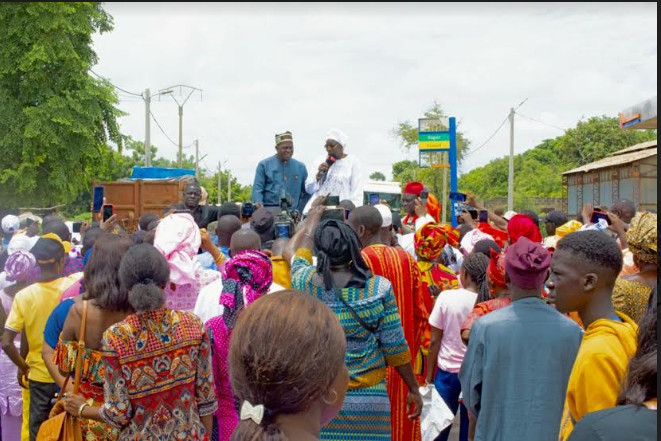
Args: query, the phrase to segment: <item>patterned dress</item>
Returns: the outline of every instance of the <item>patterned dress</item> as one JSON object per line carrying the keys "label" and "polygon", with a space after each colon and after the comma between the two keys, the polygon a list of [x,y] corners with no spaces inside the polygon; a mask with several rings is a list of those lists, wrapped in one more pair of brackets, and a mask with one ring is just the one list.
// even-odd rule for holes
{"label": "patterned dress", "polygon": [[[104,395],[103,384],[104,370],[101,351],[93,350],[83,347],[80,387],[79,392],[92,407],[101,407],[104,403]],[[120,432],[117,428],[109,424],[89,419],[81,419],[83,439],[87,441],[116,440]],[[60,339],[54,352],[53,361],[62,372],[75,372],[78,343],[74,341],[65,341]]]}
{"label": "patterned dress", "polygon": [[615,310],[622,312],[628,316],[638,324],[642,318],[647,308],[652,289],[649,285],[633,280],[629,280],[619,276],[615,283],[612,296],[613,303]]}
{"label": "patterned dress", "polygon": [[334,293],[314,284],[312,279],[316,271],[308,259],[310,255],[309,250],[301,249],[297,253],[292,263],[292,288],[315,296],[324,302],[337,316],[344,330],[347,341],[347,351],[345,359],[350,376],[349,388],[339,415],[321,430],[320,440],[354,441],[367,440],[374,441],[391,439],[390,406],[385,384],[386,370],[387,366],[400,366],[411,362],[411,355],[404,336],[396,303],[391,284],[385,278],[378,276],[368,279],[365,288],[343,288],[338,292],[367,326],[377,329],[373,333],[361,325],[348,308]]}
{"label": "patterned dress", "polygon": [[110,327],[104,334],[103,354],[105,403],[100,412],[103,419],[121,430],[118,440],[146,441],[177,440],[204,440],[206,435],[200,417],[212,414],[218,408],[213,385],[209,340],[200,320],[192,313],[161,308],[156,310],[130,315],[125,320]]}
{"label": "patterned dress", "polygon": [[[421,275],[417,264],[411,255],[402,249],[380,245],[371,245],[363,249],[361,254],[367,265],[373,274],[384,277],[392,284],[405,337],[411,354],[415,355],[419,353],[422,337],[428,322],[428,312],[432,309],[425,309],[424,295],[421,289]],[[392,441],[419,441],[421,437],[420,420],[412,421],[408,419],[406,398],[409,390],[402,378],[390,367],[387,372],[387,389],[391,406],[391,419]]]}

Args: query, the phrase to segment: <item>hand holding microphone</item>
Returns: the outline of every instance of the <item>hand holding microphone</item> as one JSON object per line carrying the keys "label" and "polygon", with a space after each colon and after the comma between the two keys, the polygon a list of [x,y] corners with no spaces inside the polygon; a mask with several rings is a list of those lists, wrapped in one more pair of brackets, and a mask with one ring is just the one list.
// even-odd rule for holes
{"label": "hand holding microphone", "polygon": [[316,177],[318,181],[324,178],[328,172],[329,168],[335,163],[336,159],[336,158],[330,155],[329,155],[323,163],[319,166],[317,175]]}

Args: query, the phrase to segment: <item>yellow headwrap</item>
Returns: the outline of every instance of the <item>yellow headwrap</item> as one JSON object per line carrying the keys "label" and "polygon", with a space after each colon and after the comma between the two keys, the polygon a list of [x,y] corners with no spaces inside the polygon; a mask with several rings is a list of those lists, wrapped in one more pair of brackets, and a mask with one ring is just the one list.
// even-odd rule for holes
{"label": "yellow headwrap", "polygon": [[637,213],[631,222],[626,235],[629,248],[634,255],[641,261],[647,263],[653,263],[658,264],[657,245],[657,215],[653,213],[644,212],[642,213]]}

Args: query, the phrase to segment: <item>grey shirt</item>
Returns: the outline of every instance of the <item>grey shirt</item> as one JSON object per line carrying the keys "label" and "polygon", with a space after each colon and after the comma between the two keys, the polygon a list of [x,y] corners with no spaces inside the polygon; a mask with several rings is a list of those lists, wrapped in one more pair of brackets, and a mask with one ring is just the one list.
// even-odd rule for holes
{"label": "grey shirt", "polygon": [[568,381],[582,337],[582,331],[578,325],[538,298],[525,298],[514,302],[509,306],[483,316],[473,326],[467,351],[459,375],[462,388],[464,403],[470,412],[478,416],[474,441],[557,441]]}

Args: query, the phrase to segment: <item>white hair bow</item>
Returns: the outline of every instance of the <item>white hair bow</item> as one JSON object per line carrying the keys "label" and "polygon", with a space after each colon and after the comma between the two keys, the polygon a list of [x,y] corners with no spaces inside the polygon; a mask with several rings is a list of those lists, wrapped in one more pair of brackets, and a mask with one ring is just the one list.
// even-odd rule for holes
{"label": "white hair bow", "polygon": [[248,400],[244,401],[240,410],[240,421],[252,419],[255,424],[260,425],[263,418],[265,409],[263,405],[259,405],[253,406]]}

